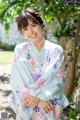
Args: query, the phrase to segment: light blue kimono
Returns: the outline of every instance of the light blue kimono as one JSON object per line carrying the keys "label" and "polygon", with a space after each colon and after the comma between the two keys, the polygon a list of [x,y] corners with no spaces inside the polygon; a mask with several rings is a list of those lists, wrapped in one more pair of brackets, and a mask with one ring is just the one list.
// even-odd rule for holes
{"label": "light blue kimono", "polygon": [[[11,107],[15,112],[16,114],[16,120],[60,120],[61,115],[63,110],[69,103],[67,99],[62,91],[62,86],[64,83],[64,78],[63,61],[64,63],[63,49],[58,45],[50,42],[46,40],[45,43],[45,44],[41,51],[38,51],[38,50],[34,44],[30,41],[26,42],[27,43],[22,43],[16,46],[14,53],[14,62],[12,66],[10,82],[10,84],[12,88],[12,92],[9,96],[8,100]],[[55,110],[48,113],[43,113],[38,106],[34,106],[36,107],[32,109],[30,108],[23,108],[22,106],[23,100],[26,96],[30,95],[36,96],[42,100],[46,101],[50,100],[53,105],[55,109]]]}

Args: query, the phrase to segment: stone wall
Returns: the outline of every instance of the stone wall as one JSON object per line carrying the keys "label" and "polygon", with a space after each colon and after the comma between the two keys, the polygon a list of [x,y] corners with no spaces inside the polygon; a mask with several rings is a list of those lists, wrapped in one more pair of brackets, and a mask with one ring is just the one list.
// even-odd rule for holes
{"label": "stone wall", "polygon": [[9,44],[16,44],[20,43],[24,41],[26,41],[26,40],[23,35],[20,34],[17,29],[16,23],[12,23],[10,26],[9,34],[6,34],[5,29],[4,31],[4,27],[1,23],[0,26],[0,40],[1,42],[5,42]]}
{"label": "stone wall", "polygon": [[[72,81],[71,82],[72,78],[72,67],[73,63],[72,65],[73,55],[73,43],[74,41],[69,37],[61,37],[59,40],[59,44],[63,47],[64,51],[65,61],[64,60],[65,72],[65,83],[63,87],[64,92],[68,95],[69,93],[70,88],[72,84],[71,85]],[[80,111],[80,50],[78,51],[77,52],[77,56],[76,71],[76,77],[77,85],[74,90],[72,95],[72,99],[74,104],[74,108],[78,111]],[[80,41],[79,40],[78,45],[80,45]]]}

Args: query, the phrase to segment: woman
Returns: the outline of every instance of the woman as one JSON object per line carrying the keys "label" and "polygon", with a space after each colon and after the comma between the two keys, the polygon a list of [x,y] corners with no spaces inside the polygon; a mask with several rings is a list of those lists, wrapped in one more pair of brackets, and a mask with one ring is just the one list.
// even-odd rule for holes
{"label": "woman", "polygon": [[64,108],[69,104],[67,99],[61,89],[62,86],[64,82],[64,78],[63,61],[64,61],[63,50],[60,46],[45,40],[44,33],[44,28],[45,24],[44,21],[39,13],[33,9],[28,8],[20,13],[17,19],[17,23],[18,29],[28,40],[27,42],[19,44],[15,47],[14,56],[14,62],[12,68],[10,82],[12,88],[12,92],[9,97],[9,102],[13,110],[15,111],[16,115],[16,120],[61,120],[63,108]]}

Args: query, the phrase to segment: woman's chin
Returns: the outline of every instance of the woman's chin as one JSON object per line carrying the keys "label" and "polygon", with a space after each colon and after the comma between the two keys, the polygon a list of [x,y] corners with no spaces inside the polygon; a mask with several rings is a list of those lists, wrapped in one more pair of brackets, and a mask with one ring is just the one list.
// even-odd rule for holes
{"label": "woman's chin", "polygon": [[33,42],[37,42],[38,40],[35,38],[31,38],[29,39]]}

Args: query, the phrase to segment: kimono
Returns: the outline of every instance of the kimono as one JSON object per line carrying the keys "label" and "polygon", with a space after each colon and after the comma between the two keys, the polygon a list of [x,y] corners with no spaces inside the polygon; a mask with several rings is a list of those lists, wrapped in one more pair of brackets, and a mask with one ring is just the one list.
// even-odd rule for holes
{"label": "kimono", "polygon": [[[64,60],[63,51],[62,47],[58,45],[45,40],[45,43],[41,51],[39,51],[32,41],[28,40],[27,42],[16,45],[14,52],[14,61],[12,66],[11,73],[10,84],[12,88],[12,93],[9,95],[8,100],[11,107],[14,111],[16,114],[16,120],[60,120],[61,118],[62,112],[63,110],[69,103],[66,97],[62,91],[62,86],[64,83],[64,71],[63,64]],[[49,113],[43,113],[39,107],[38,106],[38,105],[33,108],[34,109],[26,107],[24,109],[22,106],[23,101],[25,97],[28,97],[28,95],[32,95],[37,97],[44,101],[46,101],[50,100],[52,104],[54,107],[54,111],[50,111]]]}

